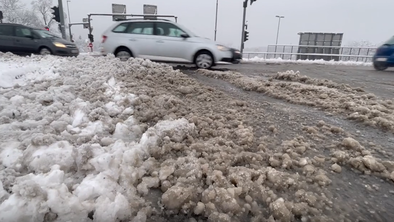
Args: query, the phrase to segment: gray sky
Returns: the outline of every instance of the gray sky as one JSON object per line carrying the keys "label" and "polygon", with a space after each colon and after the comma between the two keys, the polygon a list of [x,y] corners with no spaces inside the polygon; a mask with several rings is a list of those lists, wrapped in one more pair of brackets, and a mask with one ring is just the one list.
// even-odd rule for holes
{"label": "gray sky", "polygon": [[[251,7],[248,3],[247,13],[248,29],[250,33],[250,38],[245,44],[246,48],[266,46],[275,43],[278,20],[274,15],[281,15],[285,16],[281,23],[279,44],[298,44],[298,32],[344,32],[343,46],[353,41],[361,41],[366,40],[378,44],[394,35],[394,28],[390,23],[393,19],[394,0],[388,0],[270,0],[257,0]],[[142,13],[143,4],[153,4],[158,6],[158,13],[177,15],[180,23],[199,35],[213,39],[216,0],[95,0],[70,0],[69,6],[72,22],[80,22],[89,13],[111,13],[111,3],[127,4],[127,13]],[[218,33],[217,38],[219,42],[239,48],[241,35],[242,11],[242,0],[219,0]],[[112,23],[111,17],[103,18],[94,17],[93,21],[95,40],[101,41],[102,32]],[[81,35],[85,40],[88,31],[77,27],[72,30],[77,36]],[[63,0],[66,13],[67,11],[67,0]]]}

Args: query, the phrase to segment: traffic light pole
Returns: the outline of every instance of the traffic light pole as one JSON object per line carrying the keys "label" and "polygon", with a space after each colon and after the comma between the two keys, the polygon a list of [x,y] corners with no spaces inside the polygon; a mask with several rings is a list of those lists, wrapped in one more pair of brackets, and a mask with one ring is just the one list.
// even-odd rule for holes
{"label": "traffic light pole", "polygon": [[246,16],[246,12],[248,0],[244,0],[243,5],[243,17],[242,28],[241,41],[241,45],[240,52],[243,53],[244,47],[244,42],[245,30]]}
{"label": "traffic light pole", "polygon": [[58,0],[59,13],[60,19],[60,30],[62,34],[62,38],[65,39],[67,39],[65,27],[65,21],[64,17],[63,4],[62,0]]}

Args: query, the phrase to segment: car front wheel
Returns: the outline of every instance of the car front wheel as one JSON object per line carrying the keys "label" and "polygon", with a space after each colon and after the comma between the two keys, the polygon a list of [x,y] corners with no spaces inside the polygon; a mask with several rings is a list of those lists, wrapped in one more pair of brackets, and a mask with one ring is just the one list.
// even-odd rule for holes
{"label": "car front wheel", "polygon": [[212,67],[214,62],[213,57],[211,53],[207,51],[202,51],[197,54],[195,58],[195,64],[197,67],[198,68],[204,69],[208,69]]}
{"label": "car front wheel", "polygon": [[47,48],[43,47],[44,48],[41,48],[39,53],[41,54],[39,55],[48,55],[52,54],[50,50]]}
{"label": "car front wheel", "polygon": [[373,65],[375,69],[375,70],[379,71],[383,71],[387,69],[388,67],[388,66],[382,63],[380,63],[374,62]]}

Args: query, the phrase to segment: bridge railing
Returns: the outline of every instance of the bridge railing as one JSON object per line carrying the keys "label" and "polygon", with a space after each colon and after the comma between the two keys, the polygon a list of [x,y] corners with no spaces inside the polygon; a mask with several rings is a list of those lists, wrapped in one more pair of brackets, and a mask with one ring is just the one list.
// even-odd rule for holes
{"label": "bridge railing", "polygon": [[367,62],[371,62],[373,56],[376,51],[376,47],[351,47],[329,46],[310,46],[288,45],[269,45],[266,49],[266,51],[244,52],[243,55],[244,58],[249,59],[256,57],[267,59],[276,59],[280,58],[284,60],[295,60],[299,59],[308,60],[322,59],[327,60],[348,61]]}

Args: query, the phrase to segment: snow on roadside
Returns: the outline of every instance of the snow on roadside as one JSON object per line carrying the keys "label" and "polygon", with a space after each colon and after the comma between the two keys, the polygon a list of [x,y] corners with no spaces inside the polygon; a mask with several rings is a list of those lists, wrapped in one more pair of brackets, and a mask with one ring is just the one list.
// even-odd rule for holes
{"label": "snow on roadside", "polygon": [[301,75],[297,72],[291,71],[280,73],[268,80],[248,77],[236,72],[219,72],[203,70],[198,70],[199,73],[208,76],[226,80],[237,86],[246,90],[259,92],[294,103],[319,107],[335,113],[342,113],[347,115],[349,119],[353,119],[367,124],[371,126],[394,132],[394,102],[391,100],[380,100],[374,95],[370,93],[365,93],[361,88],[353,88],[345,84],[340,84],[327,80],[316,79]]}
{"label": "snow on roadside", "polygon": [[336,61],[332,60],[330,61],[326,61],[322,59],[316,60],[285,60],[281,58],[273,59],[267,59],[255,56],[256,57],[250,58],[245,58],[244,57],[243,62],[264,63],[288,63],[305,64],[309,64],[330,65],[336,65],[357,66],[372,66],[372,63],[370,62],[348,61]]}
{"label": "snow on roadside", "polygon": [[44,59],[34,56],[32,58],[26,59],[21,58],[19,59],[13,59],[15,58],[12,54],[8,53],[4,54],[0,52],[0,87],[12,87],[15,85],[24,85],[32,81],[39,81],[45,79],[53,79],[58,77],[56,70],[62,63],[62,59],[53,59],[53,57],[44,58]]}
{"label": "snow on roadside", "polygon": [[[23,58],[9,55],[8,62],[26,63],[35,58],[39,64],[58,59],[62,63],[53,71],[58,75],[34,81],[35,76],[40,77],[40,73],[23,73],[30,79],[12,88],[0,88],[0,213],[0,221],[130,221],[134,222],[155,221],[211,221],[217,222],[250,220],[255,221],[342,221],[350,217],[342,207],[341,200],[334,199],[329,190],[333,177],[329,169],[323,167],[330,160],[317,152],[316,131],[341,131],[319,123],[322,128],[307,127],[308,134],[297,132],[298,136],[284,139],[273,135],[275,129],[268,131],[265,120],[281,121],[263,109],[256,112],[256,107],[246,101],[239,101],[213,88],[200,84],[188,76],[167,66],[139,59],[122,62],[112,57],[92,57],[66,58],[44,57]],[[374,158],[366,157],[364,165],[379,171],[383,170]],[[363,149],[351,140],[346,140],[342,146],[351,147],[355,144],[356,149],[349,149],[348,156]],[[246,89],[254,90],[256,80],[244,84]],[[217,77],[233,79],[233,74],[224,73]],[[336,158],[339,166],[341,156],[334,153]],[[339,168],[335,164],[334,169],[339,173]]]}
{"label": "snow on roadside", "polygon": [[[122,91],[123,83],[117,81],[116,75],[132,72],[147,72],[146,66],[160,70],[172,70],[169,67],[139,59],[131,60],[125,63],[111,57],[103,58],[84,57],[74,58],[61,58],[49,56],[18,57],[10,54],[3,54],[0,58],[1,74],[1,86],[6,88],[0,89],[0,213],[0,221],[91,221],[87,215],[91,212],[95,212],[95,221],[113,221],[129,219],[132,215],[130,205],[137,204],[139,197],[131,185],[143,176],[135,166],[149,156],[149,149],[166,135],[180,139],[195,129],[194,125],[183,119],[160,121],[146,131],[133,116],[134,110],[133,103],[138,97]],[[119,121],[121,116],[126,121]]]}

